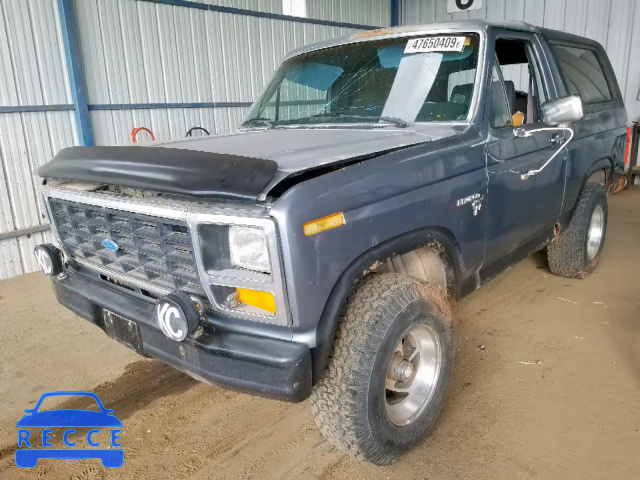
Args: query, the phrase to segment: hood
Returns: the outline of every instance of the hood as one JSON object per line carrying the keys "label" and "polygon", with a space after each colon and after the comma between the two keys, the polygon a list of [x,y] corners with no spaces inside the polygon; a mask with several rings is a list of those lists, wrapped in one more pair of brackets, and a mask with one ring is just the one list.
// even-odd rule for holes
{"label": "hood", "polygon": [[292,127],[288,128],[240,130],[230,134],[192,139],[182,139],[170,141],[160,144],[169,148],[195,150],[212,153],[237,155],[275,161],[278,167],[277,172],[264,188],[262,197],[285,178],[304,171],[341,163],[383,154],[402,148],[458,135],[469,127],[465,124],[448,125],[426,124],[414,124],[407,128],[361,126],[341,127],[323,126],[302,128]]}
{"label": "hood", "polygon": [[365,127],[337,128],[331,127],[242,130],[231,134],[185,140],[175,140],[160,144],[172,148],[194,150],[204,152],[235,155],[272,160],[278,164],[278,171],[289,174],[344,160],[373,154],[451,136],[457,133],[454,129],[461,130],[459,126],[431,126],[419,128]]}
{"label": "hood", "polygon": [[457,135],[466,129],[467,125],[437,125],[431,124],[403,128],[363,126],[343,127],[285,128],[243,130],[225,135],[151,143],[143,146],[111,147],[73,147],[63,150],[39,170],[40,177],[66,179],[147,189],[155,191],[197,196],[229,196],[248,199],[262,199],[276,185],[290,175],[324,166],[358,160],[417,144]]}

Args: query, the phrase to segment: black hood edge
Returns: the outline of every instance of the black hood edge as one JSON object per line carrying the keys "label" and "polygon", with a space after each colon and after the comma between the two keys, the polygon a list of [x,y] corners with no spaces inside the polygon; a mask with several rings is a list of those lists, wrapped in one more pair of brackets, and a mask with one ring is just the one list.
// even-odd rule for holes
{"label": "black hood edge", "polygon": [[98,147],[71,147],[63,149],[50,161],[39,168],[38,173],[40,177],[70,180],[74,180],[144,189],[158,192],[201,197],[223,196],[254,201],[278,171],[278,164],[273,160],[161,147],[117,146],[100,146]]}

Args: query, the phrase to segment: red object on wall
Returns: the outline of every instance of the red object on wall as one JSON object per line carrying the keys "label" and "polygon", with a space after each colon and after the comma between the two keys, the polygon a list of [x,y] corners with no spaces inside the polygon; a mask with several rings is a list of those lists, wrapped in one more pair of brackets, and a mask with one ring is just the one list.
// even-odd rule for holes
{"label": "red object on wall", "polygon": [[149,133],[152,139],[152,142],[156,140],[154,135],[151,130],[146,127],[137,127],[131,130],[131,139],[133,143],[137,143],[137,134],[141,131],[145,131]]}

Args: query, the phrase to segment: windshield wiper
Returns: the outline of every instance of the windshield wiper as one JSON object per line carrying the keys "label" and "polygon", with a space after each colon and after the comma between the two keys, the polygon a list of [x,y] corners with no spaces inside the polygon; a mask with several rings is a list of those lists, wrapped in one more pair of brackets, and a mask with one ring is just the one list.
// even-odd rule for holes
{"label": "windshield wiper", "polygon": [[249,119],[242,123],[241,126],[266,126],[270,128],[274,128],[275,124],[276,123],[272,120],[267,118],[259,117],[256,117]]}
{"label": "windshield wiper", "polygon": [[404,128],[408,126],[408,123],[400,118],[384,116],[369,116],[365,115],[349,114],[339,112],[330,113],[318,114],[313,116],[314,118],[331,117],[358,119],[380,120],[392,124],[395,126],[400,128]]}

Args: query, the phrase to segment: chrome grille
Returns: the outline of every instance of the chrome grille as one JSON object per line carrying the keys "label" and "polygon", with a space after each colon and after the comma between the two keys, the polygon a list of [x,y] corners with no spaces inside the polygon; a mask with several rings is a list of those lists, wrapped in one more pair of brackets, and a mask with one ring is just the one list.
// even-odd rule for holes
{"label": "chrome grille", "polygon": [[[52,214],[60,239],[68,254],[76,260],[90,267],[94,266],[118,274],[135,285],[155,287],[158,292],[179,290],[206,297],[198,278],[191,237],[187,224],[176,220],[169,220],[121,211],[105,209],[98,206],[84,204],[51,198],[49,202]],[[108,250],[103,244],[105,239],[111,239],[119,248],[115,251]]]}

